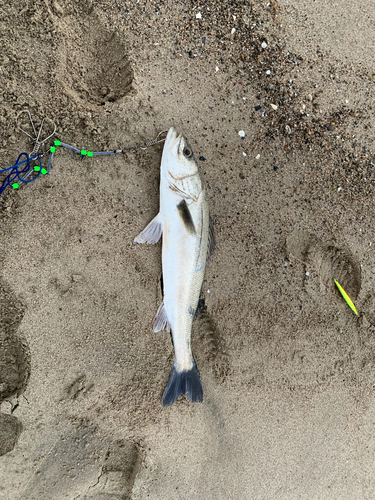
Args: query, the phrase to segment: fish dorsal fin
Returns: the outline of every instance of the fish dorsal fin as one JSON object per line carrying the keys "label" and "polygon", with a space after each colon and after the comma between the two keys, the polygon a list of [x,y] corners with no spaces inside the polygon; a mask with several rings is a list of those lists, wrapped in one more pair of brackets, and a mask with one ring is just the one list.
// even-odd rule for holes
{"label": "fish dorsal fin", "polygon": [[160,212],[157,215],[146,227],[134,240],[134,242],[139,243],[143,243],[154,244],[158,242],[160,238],[162,233],[162,228]]}
{"label": "fish dorsal fin", "polygon": [[171,330],[168,320],[164,304],[164,302],[162,302],[162,303],[159,307],[154,319],[153,330],[154,332],[158,332],[165,329],[165,327],[169,333]]}
{"label": "fish dorsal fin", "polygon": [[215,240],[213,223],[212,220],[211,216],[209,216],[209,230],[208,239],[207,256],[207,260],[210,258],[215,248],[215,244],[216,244]]}
{"label": "fish dorsal fin", "polygon": [[193,235],[196,235],[196,230],[192,216],[188,206],[185,199],[183,199],[177,206],[178,213],[182,221],[184,226],[189,233]]}

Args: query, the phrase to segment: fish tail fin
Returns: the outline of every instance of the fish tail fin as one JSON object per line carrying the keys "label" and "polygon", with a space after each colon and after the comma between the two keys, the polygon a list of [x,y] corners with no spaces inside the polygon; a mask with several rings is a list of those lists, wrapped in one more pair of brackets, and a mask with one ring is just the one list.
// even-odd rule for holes
{"label": "fish tail fin", "polygon": [[199,373],[195,361],[194,361],[191,370],[178,372],[173,362],[173,364],[168,383],[163,395],[163,406],[168,406],[173,404],[177,400],[180,395],[185,395],[190,402],[203,402],[203,389]]}

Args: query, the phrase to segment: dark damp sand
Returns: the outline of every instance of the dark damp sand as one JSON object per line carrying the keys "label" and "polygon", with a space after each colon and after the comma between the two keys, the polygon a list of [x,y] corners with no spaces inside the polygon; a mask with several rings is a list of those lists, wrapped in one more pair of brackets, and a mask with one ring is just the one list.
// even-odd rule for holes
{"label": "dark damp sand", "polygon": [[[0,361],[2,412],[14,416],[0,420],[0,499],[243,499],[372,499],[375,495],[374,457],[375,269],[373,256],[374,132],[374,15],[371,2],[281,1],[227,4],[210,1],[201,6],[186,2],[36,2],[1,6],[0,115],[2,166],[12,165],[20,152],[32,148],[14,126],[16,113],[29,108],[37,121],[46,116],[56,119],[59,140],[87,150],[108,150],[141,144],[173,125],[188,137],[206,184],[218,246],[208,266],[203,291],[206,309],[194,323],[193,348],[204,387],[204,403],[193,405],[182,399],[166,410],[160,404],[173,358],[173,348],[168,333],[153,334],[151,321],[160,303],[161,246],[134,245],[133,239],[157,213],[159,172],[162,145],[117,156],[85,159],[60,148],[54,158],[51,175],[0,197],[1,346]],[[355,301],[359,314],[356,318],[334,287],[337,278]]]}

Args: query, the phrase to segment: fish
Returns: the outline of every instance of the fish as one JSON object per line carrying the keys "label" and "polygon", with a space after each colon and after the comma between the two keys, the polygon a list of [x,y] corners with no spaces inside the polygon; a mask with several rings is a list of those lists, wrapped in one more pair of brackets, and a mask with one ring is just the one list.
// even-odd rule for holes
{"label": "fish", "polygon": [[172,127],[168,131],[163,150],[160,171],[160,205],[159,212],[140,234],[134,239],[135,243],[157,244],[162,235],[162,280],[164,291],[163,301],[158,309],[154,320],[153,331],[158,332],[165,329],[172,334],[175,355],[169,379],[162,398],[163,407],[174,403],[182,394],[191,402],[203,402],[203,389],[198,369],[191,348],[191,337],[192,323],[195,316],[204,278],[206,263],[215,246],[213,227],[209,212],[207,197],[192,150],[185,136]]}

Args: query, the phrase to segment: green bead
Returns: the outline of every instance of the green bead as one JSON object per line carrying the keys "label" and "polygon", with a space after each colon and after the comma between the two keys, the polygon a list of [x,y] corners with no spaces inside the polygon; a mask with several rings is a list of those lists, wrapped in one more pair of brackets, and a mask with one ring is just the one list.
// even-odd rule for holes
{"label": "green bead", "polygon": [[94,156],[93,155],[93,152],[89,151],[88,153],[87,151],[87,156],[90,157]]}
{"label": "green bead", "polygon": [[15,183],[11,186],[15,189],[17,189],[19,186],[19,184],[17,183]]}
{"label": "green bead", "polygon": [[39,172],[41,170],[40,166],[35,166],[34,169],[34,171]]}
{"label": "green bead", "polygon": [[87,151],[85,150],[81,150],[81,155],[86,155],[87,153]]}
{"label": "green bead", "polygon": [[47,174],[47,170],[43,168],[42,168],[41,172],[43,175]]}
{"label": "green bead", "polygon": [[57,140],[55,140],[54,143],[55,146],[57,146],[61,145],[61,141]]}
{"label": "green bead", "polygon": [[55,153],[56,149],[53,145],[50,149],[51,152],[54,153]]}

